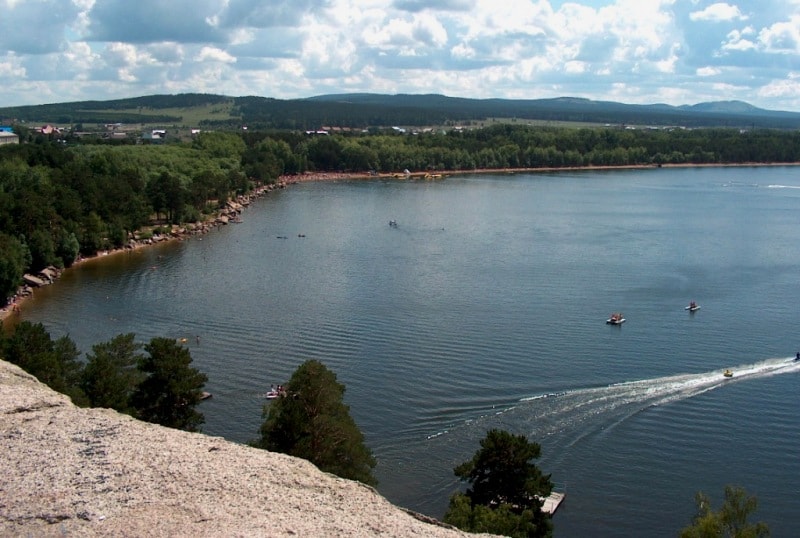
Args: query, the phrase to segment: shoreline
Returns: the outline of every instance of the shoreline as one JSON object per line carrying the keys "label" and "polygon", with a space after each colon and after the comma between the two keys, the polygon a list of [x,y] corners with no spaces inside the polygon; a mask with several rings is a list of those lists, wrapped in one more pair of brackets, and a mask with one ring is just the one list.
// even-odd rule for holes
{"label": "shoreline", "polygon": [[[25,277],[35,277],[41,281],[41,285],[33,285],[28,282],[23,282],[16,292],[0,310],[0,324],[13,315],[19,315],[25,302],[33,296],[37,288],[55,284],[66,270],[121,254],[130,254],[148,247],[169,242],[186,240],[194,236],[205,235],[214,229],[231,223],[241,222],[240,214],[253,201],[272,191],[285,188],[287,184],[279,179],[273,184],[259,185],[246,195],[240,195],[226,203],[225,207],[217,210],[205,220],[181,225],[171,225],[168,233],[154,235],[146,238],[141,238],[142,230],[133,233],[128,241],[123,247],[100,251],[90,256],[79,256],[70,266],[62,269],[48,268],[37,274],[26,273]],[[152,226],[152,228],[164,228],[165,226]]]}
{"label": "shoreline", "polygon": [[[63,272],[80,265],[125,253],[130,253],[157,244],[169,241],[181,241],[195,235],[204,235],[213,229],[231,222],[239,222],[237,215],[254,200],[261,197],[274,190],[281,189],[293,184],[312,182],[329,182],[380,179],[391,179],[438,180],[453,176],[483,174],[553,173],[559,172],[633,170],[668,168],[680,168],[800,166],[800,162],[788,162],[786,163],[718,163],[696,164],[689,163],[656,165],[649,164],[635,165],[521,168],[501,168],[422,172],[395,173],[343,172],[309,172],[293,175],[282,175],[272,184],[260,185],[247,195],[242,195],[231,201],[206,220],[181,226],[173,225],[170,233],[146,239],[138,239],[135,235],[124,247],[99,252],[92,256],[80,256],[67,268],[57,270],[54,277],[45,281],[44,285],[53,285]],[[15,314],[20,314],[22,306],[35,292],[36,287],[24,283],[0,310],[0,323]]]}
{"label": "shoreline", "polygon": [[297,183],[350,181],[365,179],[442,179],[453,176],[484,174],[526,174],[564,172],[630,170],[643,170],[665,168],[738,168],[784,166],[800,166],[800,162],[783,162],[765,163],[753,162],[751,163],[691,163],[669,164],[634,164],[575,166],[547,166],[535,168],[477,168],[469,170],[440,170],[409,172],[382,172],[378,173],[362,172],[305,172],[301,174],[286,174],[279,177],[277,181],[290,185]]}
{"label": "shoreline", "polygon": [[453,176],[464,175],[489,174],[544,173],[586,171],[641,170],[647,169],[670,168],[712,168],[800,166],[800,162],[777,162],[765,163],[754,162],[750,163],[688,163],[670,164],[600,165],[553,167],[542,167],[532,168],[528,167],[473,169],[438,171],[428,171],[385,173],[353,172],[307,172],[300,174],[280,176],[278,180],[288,185],[299,183],[314,182],[330,182],[369,179],[440,179]]}

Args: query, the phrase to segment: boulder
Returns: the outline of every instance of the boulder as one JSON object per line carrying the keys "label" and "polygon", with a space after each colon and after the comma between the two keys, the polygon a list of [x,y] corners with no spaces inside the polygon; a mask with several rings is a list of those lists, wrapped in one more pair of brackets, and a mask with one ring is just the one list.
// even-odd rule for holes
{"label": "boulder", "polygon": [[46,285],[47,283],[46,281],[40,278],[33,275],[27,274],[23,274],[23,281],[27,284],[32,286],[39,287]]}

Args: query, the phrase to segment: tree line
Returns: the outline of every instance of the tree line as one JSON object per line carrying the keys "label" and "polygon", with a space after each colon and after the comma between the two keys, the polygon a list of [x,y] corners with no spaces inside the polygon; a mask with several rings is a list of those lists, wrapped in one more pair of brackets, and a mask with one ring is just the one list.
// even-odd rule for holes
{"label": "tree line", "polygon": [[270,182],[283,175],[315,171],[359,172],[372,171],[391,173],[406,170],[456,171],[482,169],[683,164],[708,164],[800,162],[800,133],[768,130],[745,132],[730,129],[650,130],[538,128],[505,124],[477,130],[450,131],[446,134],[425,133],[413,136],[393,134],[310,136],[297,133],[205,133],[190,143],[150,146],[91,144],[61,145],[39,138],[32,143],[0,148],[0,249],[0,291],[5,298],[18,286],[23,270],[37,270],[50,265],[68,267],[78,256],[124,245],[131,233],[155,222],[174,223],[199,220],[234,194],[247,192],[257,182]]}
{"label": "tree line", "polygon": [[0,301],[5,303],[21,283],[24,272],[37,272],[46,266],[69,267],[79,255],[90,256],[101,250],[123,247],[138,230],[141,237],[161,231],[157,226],[204,220],[229,199],[282,176],[307,172],[396,173],[404,170],[450,172],[490,169],[689,164],[800,163],[800,133],[794,131],[718,129],[633,130],[616,128],[570,128],[536,127],[506,123],[485,128],[404,134],[382,131],[310,136],[296,131],[271,132],[257,131],[202,133],[190,142],[161,145],[121,144],[67,137],[59,140],[30,135],[26,144],[0,146]]}
{"label": "tree line", "polygon": [[207,376],[191,366],[192,359],[188,349],[179,342],[169,338],[157,337],[144,344],[136,342],[134,333],[120,334],[106,342],[96,344],[83,360],[75,343],[66,335],[54,340],[42,324],[22,321],[11,331],[5,331],[0,323],[0,357],[20,367],[54,390],[67,395],[77,406],[110,408],[145,421],[188,431],[198,431],[205,418],[196,408],[202,398]]}

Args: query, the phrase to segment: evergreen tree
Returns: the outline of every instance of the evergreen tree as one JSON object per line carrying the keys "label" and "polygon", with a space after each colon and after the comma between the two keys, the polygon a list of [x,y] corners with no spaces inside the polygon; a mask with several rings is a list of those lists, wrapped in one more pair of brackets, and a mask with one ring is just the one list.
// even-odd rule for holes
{"label": "evergreen tree", "polygon": [[718,512],[712,510],[710,499],[703,492],[698,492],[695,498],[697,507],[697,511],[692,524],[681,531],[680,538],[715,538],[719,537],[732,538],[763,538],[770,535],[768,525],[763,522],[752,524],[747,522],[748,517],[757,509],[757,498],[748,496],[743,488],[731,486],[725,486],[724,504]]}
{"label": "evergreen tree", "polygon": [[141,344],[134,343],[134,333],[118,335],[108,342],[93,345],[93,352],[87,355],[87,362],[84,368],[81,380],[81,386],[88,398],[91,407],[101,407],[113,409],[124,413],[133,414],[130,402],[131,397],[139,382],[143,380],[144,376],[135,366],[144,358],[140,352]]}
{"label": "evergreen tree", "polygon": [[371,485],[378,483],[372,475],[372,469],[376,463],[370,451],[364,444],[363,435],[349,413],[349,407],[342,402],[345,386],[337,382],[335,374],[318,361],[311,360],[301,364],[285,387],[285,395],[275,400],[264,409],[265,421],[261,428],[261,438],[253,445],[266,449],[287,454],[305,459],[313,463],[323,471]]}
{"label": "evergreen tree", "polygon": [[204,416],[194,408],[202,399],[202,389],[207,380],[207,376],[191,366],[192,359],[189,350],[182,346],[172,339],[160,337],[151,340],[144,348],[147,354],[139,360],[138,369],[147,376],[138,386],[132,395],[131,402],[138,418],[165,426],[188,431],[198,431],[199,426],[204,422]]}
{"label": "evergreen tree", "polygon": [[75,404],[83,406],[86,402],[85,396],[79,386],[82,366],[78,358],[80,354],[75,344],[67,335],[54,341],[41,323],[34,324],[28,321],[22,321],[15,328],[11,335],[7,335],[0,329],[0,356],[6,360],[17,365],[54,390],[70,396]]}
{"label": "evergreen tree", "polygon": [[6,299],[13,294],[22,283],[22,278],[25,271],[31,263],[31,256],[27,246],[15,238],[4,233],[0,232],[0,304],[5,304]]}
{"label": "evergreen tree", "polygon": [[453,469],[456,475],[470,483],[471,487],[464,493],[457,492],[451,497],[449,509],[443,520],[466,531],[495,533],[515,537],[535,537],[550,536],[552,532],[551,518],[541,511],[544,498],[550,494],[552,487],[549,475],[545,476],[531,460],[540,457],[540,447],[537,443],[529,442],[525,436],[511,434],[505,431],[492,429],[480,443],[481,447],[470,460]]}

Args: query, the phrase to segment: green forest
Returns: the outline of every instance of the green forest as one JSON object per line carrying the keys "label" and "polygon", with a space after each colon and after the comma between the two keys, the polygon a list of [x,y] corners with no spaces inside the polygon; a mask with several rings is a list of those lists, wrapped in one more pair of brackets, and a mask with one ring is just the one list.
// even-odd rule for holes
{"label": "green forest", "polygon": [[238,128],[244,125],[257,130],[315,130],[327,125],[359,130],[388,128],[394,126],[410,127],[475,125],[494,120],[549,123],[569,122],[599,125],[678,126],[685,128],[716,127],[796,129],[800,127],[800,113],[764,110],[739,101],[723,101],[680,106],[661,104],[637,105],[569,97],[534,99],[472,99],[433,94],[336,94],[297,99],[279,99],[257,96],[232,97],[212,94],[187,93],[174,95],[154,95],[106,101],[87,101],[0,108],[0,118],[13,118],[12,123],[49,122],[63,125],[123,123],[132,125],[189,126],[207,129]]}
{"label": "green forest", "polygon": [[47,267],[67,268],[80,256],[91,256],[102,250],[124,247],[133,238],[157,234],[175,224],[208,220],[229,198],[249,192],[257,186],[272,183],[282,176],[312,172],[400,174],[405,170],[417,172],[458,173],[463,171],[604,166],[642,166],[800,162],[800,133],[786,130],[694,129],[649,129],[534,127],[504,123],[481,129],[457,129],[416,134],[390,132],[311,135],[295,131],[204,132],[189,142],[147,144],[66,137],[55,138],[23,132],[22,143],[0,146],[0,301],[5,305],[22,283],[24,273],[35,273]]}

